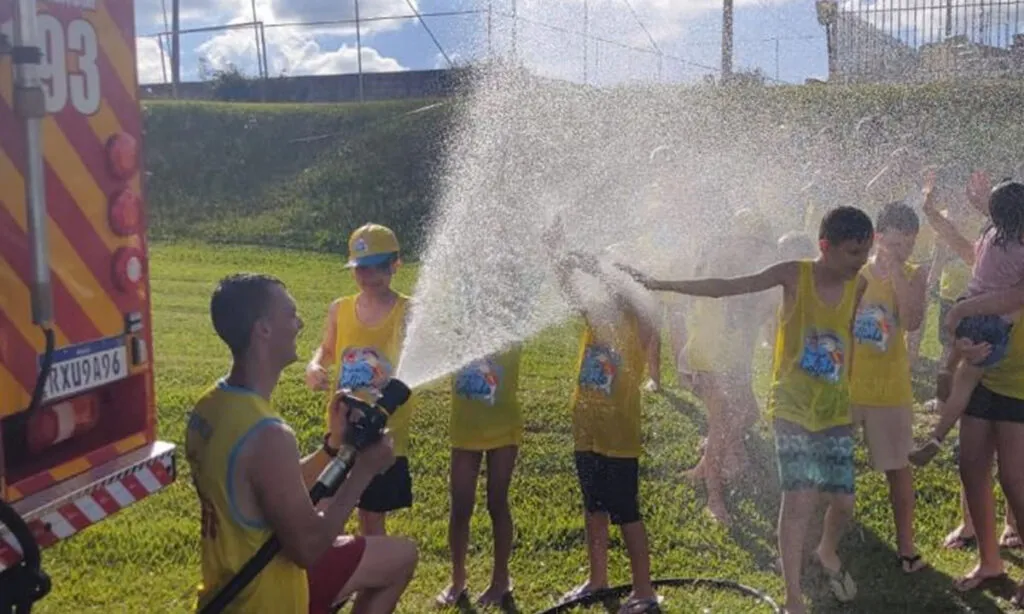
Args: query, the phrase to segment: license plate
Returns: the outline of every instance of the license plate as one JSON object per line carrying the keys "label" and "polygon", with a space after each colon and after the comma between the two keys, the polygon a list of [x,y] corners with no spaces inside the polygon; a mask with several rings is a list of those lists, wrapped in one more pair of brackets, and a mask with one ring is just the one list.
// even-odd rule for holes
{"label": "license plate", "polygon": [[125,378],[128,373],[126,345],[123,337],[113,337],[62,348],[54,351],[52,363],[44,390],[44,400],[49,401],[77,394]]}

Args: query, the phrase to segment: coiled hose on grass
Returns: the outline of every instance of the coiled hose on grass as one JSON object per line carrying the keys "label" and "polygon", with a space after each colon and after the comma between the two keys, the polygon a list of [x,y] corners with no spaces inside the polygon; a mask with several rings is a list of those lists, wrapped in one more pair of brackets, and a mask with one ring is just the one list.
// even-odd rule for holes
{"label": "coiled hose on grass", "polygon": [[[662,587],[693,588],[707,588],[737,592],[761,602],[770,608],[774,614],[783,614],[783,610],[769,595],[758,589],[741,584],[732,580],[709,578],[669,578],[665,579],[654,580],[652,584],[655,588]],[[590,606],[611,599],[620,599],[628,595],[632,589],[632,585],[627,584],[597,591],[558,605],[542,612],[541,614],[560,614],[571,611],[576,608]]]}

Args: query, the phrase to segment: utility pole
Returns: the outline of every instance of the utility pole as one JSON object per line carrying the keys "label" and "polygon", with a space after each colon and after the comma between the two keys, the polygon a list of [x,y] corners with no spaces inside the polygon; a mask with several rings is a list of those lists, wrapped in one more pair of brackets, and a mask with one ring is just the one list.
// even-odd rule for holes
{"label": "utility pole", "polygon": [[358,85],[359,102],[364,102],[364,96],[363,75],[361,51],[361,30],[359,10],[359,0],[354,0],[355,20],[356,24],[357,46]]}
{"label": "utility pole", "polygon": [[171,51],[172,81],[172,98],[178,99],[178,85],[180,81],[180,36],[179,32],[180,28],[180,0],[172,0],[172,32]]}
{"label": "utility pole", "polygon": [[588,5],[587,0],[583,0],[583,83],[587,85],[588,77],[588,55],[587,55],[589,39],[588,28]]}
{"label": "utility pole", "polygon": [[732,75],[733,63],[733,0],[723,0],[722,52],[721,67],[721,77],[723,83],[729,81]]}

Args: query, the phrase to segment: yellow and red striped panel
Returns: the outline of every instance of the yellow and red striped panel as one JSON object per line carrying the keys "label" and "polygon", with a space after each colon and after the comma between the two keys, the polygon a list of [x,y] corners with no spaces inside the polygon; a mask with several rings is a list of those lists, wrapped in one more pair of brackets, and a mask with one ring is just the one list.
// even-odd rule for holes
{"label": "yellow and red striped panel", "polygon": [[65,463],[35,474],[17,483],[7,485],[6,500],[11,503],[41,491],[69,478],[104,464],[126,453],[136,449],[146,444],[146,437],[144,433],[138,433],[102,447]]}
{"label": "yellow and red striped panel", "polygon": [[[56,343],[60,347],[124,333],[126,313],[142,312],[150,349],[148,283],[126,293],[116,288],[113,276],[113,254],[120,247],[134,247],[145,251],[144,235],[116,236],[108,221],[110,197],[125,187],[141,195],[140,172],[124,182],[110,172],[105,145],[112,136],[125,132],[141,143],[141,116],[137,96],[133,3],[129,0],[95,0],[94,9],[67,6],[89,4],[80,0],[69,2],[41,2],[39,9],[39,22],[45,53],[44,70],[49,79],[43,82],[50,108],[42,126],[48,215],[47,230],[51,257]],[[31,265],[25,203],[25,142],[13,109],[10,56],[0,59],[0,249],[0,418],[25,408],[38,373],[37,358],[44,348],[44,337],[30,318]],[[0,28],[11,21],[12,2],[0,4]]]}

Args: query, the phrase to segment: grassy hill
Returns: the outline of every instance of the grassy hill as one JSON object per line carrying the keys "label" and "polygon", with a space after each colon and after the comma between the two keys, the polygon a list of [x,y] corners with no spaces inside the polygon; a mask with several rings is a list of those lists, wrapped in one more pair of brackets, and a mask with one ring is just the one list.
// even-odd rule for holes
{"label": "grassy hill", "polygon": [[427,100],[364,104],[332,105],[146,102],[146,163],[150,175],[147,193],[153,239],[188,238],[219,242],[262,244],[329,251],[344,249],[350,230],[371,218],[389,225],[415,250],[433,198],[431,181],[450,120],[449,103]]}

